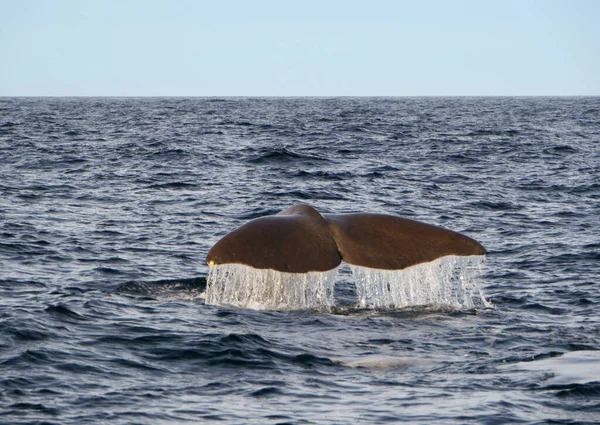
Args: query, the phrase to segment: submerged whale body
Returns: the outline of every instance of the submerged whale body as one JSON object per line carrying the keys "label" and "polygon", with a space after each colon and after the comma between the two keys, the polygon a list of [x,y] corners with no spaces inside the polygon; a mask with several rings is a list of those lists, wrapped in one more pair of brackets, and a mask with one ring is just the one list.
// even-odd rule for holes
{"label": "submerged whale body", "polygon": [[473,239],[453,231],[412,220],[384,214],[359,213],[349,214],[321,214],[311,206],[300,204],[284,210],[275,215],[262,217],[252,220],[226,235],[214,245],[208,253],[206,260],[209,266],[228,264],[241,264],[257,269],[267,269],[288,273],[324,272],[337,268],[342,261],[351,265],[384,270],[400,270],[422,263],[426,263],[445,256],[469,256],[486,254],[485,248]]}

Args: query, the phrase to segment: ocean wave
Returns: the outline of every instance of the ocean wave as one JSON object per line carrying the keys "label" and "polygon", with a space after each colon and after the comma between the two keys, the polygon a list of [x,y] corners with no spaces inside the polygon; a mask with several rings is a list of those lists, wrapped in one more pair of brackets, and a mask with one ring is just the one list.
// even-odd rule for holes
{"label": "ocean wave", "polygon": [[[225,423],[377,423],[550,422],[562,419],[583,424],[597,421],[599,333],[596,309],[600,302],[597,224],[598,178],[598,98],[1,98],[0,103],[0,408],[5,423],[192,423],[218,421]],[[337,304],[328,310],[264,311],[206,304],[206,253],[220,237],[244,221],[276,212],[299,201],[329,212],[378,212],[400,215],[465,232],[483,243],[489,252],[480,284],[494,305],[457,310],[438,305],[360,308],[350,269],[341,269],[334,288]]]}

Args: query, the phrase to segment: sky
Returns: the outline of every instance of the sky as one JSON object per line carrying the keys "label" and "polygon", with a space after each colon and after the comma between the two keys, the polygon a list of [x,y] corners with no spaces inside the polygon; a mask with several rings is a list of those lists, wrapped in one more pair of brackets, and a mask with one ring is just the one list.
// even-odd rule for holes
{"label": "sky", "polygon": [[0,0],[0,96],[494,96],[555,96],[600,95],[600,0],[244,0]]}

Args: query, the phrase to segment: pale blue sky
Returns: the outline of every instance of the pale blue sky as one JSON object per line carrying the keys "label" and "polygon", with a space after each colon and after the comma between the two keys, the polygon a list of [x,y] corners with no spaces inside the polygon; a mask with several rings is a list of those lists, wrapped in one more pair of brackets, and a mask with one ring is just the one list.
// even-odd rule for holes
{"label": "pale blue sky", "polygon": [[453,0],[367,0],[237,1],[167,0],[0,0],[0,96],[326,96],[515,95],[600,95],[600,0]]}

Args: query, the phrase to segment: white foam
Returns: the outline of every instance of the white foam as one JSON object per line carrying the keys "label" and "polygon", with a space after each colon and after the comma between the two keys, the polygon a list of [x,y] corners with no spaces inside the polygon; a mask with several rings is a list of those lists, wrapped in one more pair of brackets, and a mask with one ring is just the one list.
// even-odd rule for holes
{"label": "white foam", "polygon": [[557,357],[546,358],[540,360],[520,362],[520,363],[508,365],[502,369],[510,368],[511,371],[520,369],[550,373],[552,375],[549,379],[548,384],[555,385],[584,384],[596,381],[600,381],[600,352],[584,350],[583,351],[569,352]]}
{"label": "white foam", "polygon": [[438,364],[435,360],[427,358],[417,357],[402,357],[382,355],[366,355],[359,358],[333,358],[332,360],[354,368],[377,368],[381,369],[396,368],[408,368],[422,366],[432,366]]}
{"label": "white foam", "polygon": [[401,270],[382,270],[350,265],[355,280],[359,306],[374,308],[397,308],[424,305],[434,305],[447,306],[457,309],[468,309],[480,304],[491,306],[484,296],[480,282],[481,271],[485,260],[485,256],[455,256],[451,255],[439,258],[429,263],[423,263]]}
{"label": "white foam", "polygon": [[207,278],[206,303],[210,304],[231,305],[244,308],[263,309],[322,309],[331,307],[334,303],[334,286],[337,274],[337,269],[324,272],[288,273],[267,269],[257,269],[241,264],[224,264],[210,267]]}

